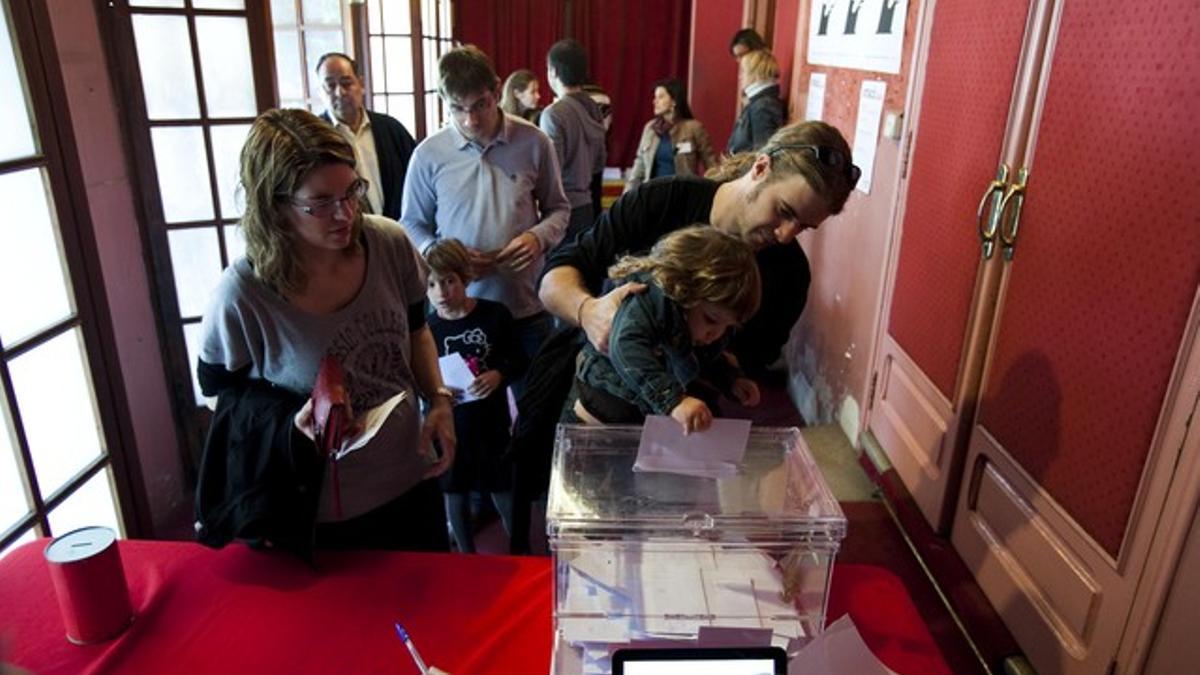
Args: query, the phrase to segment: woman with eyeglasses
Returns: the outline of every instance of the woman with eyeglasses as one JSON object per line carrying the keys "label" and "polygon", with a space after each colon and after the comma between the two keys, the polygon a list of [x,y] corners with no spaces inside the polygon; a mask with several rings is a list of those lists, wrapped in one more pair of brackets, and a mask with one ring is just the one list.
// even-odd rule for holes
{"label": "woman with eyeglasses", "polygon": [[[197,491],[198,533],[207,544],[242,538],[287,547],[447,550],[448,544],[442,498],[434,477],[449,468],[456,448],[450,397],[440,378],[436,348],[425,320],[425,265],[398,223],[362,212],[366,185],[356,173],[353,147],[328,124],[304,110],[270,110],[256,118],[241,152],[240,180],[246,206],[240,222],[247,253],[226,268],[201,326],[198,378],[203,394],[218,397]],[[322,360],[335,359],[344,373],[349,405],[341,411],[352,434],[365,424],[362,415],[402,393],[369,442],[335,462],[320,455],[314,441],[324,420],[315,418],[312,394]],[[423,417],[417,398],[429,401]]]}
{"label": "woman with eyeglasses", "polygon": [[717,166],[718,158],[712,147],[709,136],[701,123],[692,116],[684,85],[679,79],[664,79],[655,82],[652,101],[654,116],[645,126],[625,191],[633,190],[645,181],[654,178],[678,175],[698,175]]}

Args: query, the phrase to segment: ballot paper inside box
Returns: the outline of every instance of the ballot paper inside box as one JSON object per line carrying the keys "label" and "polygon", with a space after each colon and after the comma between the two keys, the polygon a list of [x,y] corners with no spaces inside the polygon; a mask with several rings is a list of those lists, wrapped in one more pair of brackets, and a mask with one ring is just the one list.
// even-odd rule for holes
{"label": "ballot paper inside box", "polygon": [[822,630],[833,560],[845,532],[845,519],[797,429],[753,428],[744,456],[732,475],[706,477],[633,471],[642,427],[561,426],[557,432],[547,514],[547,529],[555,566],[555,649],[553,674],[611,673],[611,652],[620,647],[681,643],[720,646],[737,635],[740,644],[779,645],[793,655]]}

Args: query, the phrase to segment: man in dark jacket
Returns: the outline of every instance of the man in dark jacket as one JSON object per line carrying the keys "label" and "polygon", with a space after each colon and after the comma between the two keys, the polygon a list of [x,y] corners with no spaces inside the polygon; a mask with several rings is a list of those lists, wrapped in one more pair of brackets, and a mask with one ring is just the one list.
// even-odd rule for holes
{"label": "man in dark jacket", "polygon": [[321,116],[332,124],[354,147],[358,174],[368,181],[367,199],[372,212],[399,221],[404,182],[410,158],[416,144],[412,136],[399,121],[387,115],[366,110],[364,106],[364,88],[354,60],[342,53],[331,52],[320,57],[316,70],[321,85],[322,97],[327,109]]}

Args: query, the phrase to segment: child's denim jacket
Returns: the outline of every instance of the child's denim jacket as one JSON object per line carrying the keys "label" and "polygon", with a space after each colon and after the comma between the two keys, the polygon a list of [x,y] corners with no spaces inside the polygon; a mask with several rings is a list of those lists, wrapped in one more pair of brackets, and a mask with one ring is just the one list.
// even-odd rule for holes
{"label": "child's denim jacket", "polygon": [[[637,273],[626,280],[648,284],[645,292],[628,296],[616,312],[611,329],[608,356],[602,355],[588,342],[582,350],[576,376],[587,385],[604,391],[635,405],[645,414],[668,415],[684,396],[686,387],[702,372],[722,391],[727,391],[738,373],[720,355],[728,340],[724,338],[708,346],[693,346],[684,309],[664,293],[648,274]],[[709,366],[727,366],[714,372]]]}

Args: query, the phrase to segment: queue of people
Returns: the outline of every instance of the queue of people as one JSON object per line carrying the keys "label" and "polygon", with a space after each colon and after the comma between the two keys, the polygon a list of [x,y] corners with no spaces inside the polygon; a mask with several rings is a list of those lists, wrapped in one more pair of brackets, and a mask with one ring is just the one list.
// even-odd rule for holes
{"label": "queue of people", "polygon": [[[738,36],[732,45],[746,102],[723,159],[717,156],[701,123],[693,118],[682,82],[665,78],[654,87],[654,118],[647,123],[626,191],[606,212],[598,209],[597,185],[606,162],[607,94],[590,86],[586,50],[576,40],[559,41],[547,53],[546,79],[557,100],[540,110],[537,76],[519,70],[502,83],[487,55],[470,45],[449,50],[438,62],[438,88],[451,122],[416,145],[397,120],[365,110],[358,66],[347,54],[327,54],[317,65],[328,111],[320,118],[302,110],[270,110],[255,119],[240,158],[247,254],[227,267],[203,320],[198,375],[202,391],[217,400],[197,490],[197,537],[214,546],[236,539],[309,553],[315,548],[423,549],[473,551],[470,494],[489,495],[517,553],[529,551],[530,506],[546,495],[554,424],[636,422],[648,414],[670,414],[689,431],[703,431],[717,413],[717,393],[754,407],[760,397],[755,378],[777,356],[804,307],[810,264],[795,237],[841,211],[859,176],[847,143],[836,129],[818,121],[783,126],[776,61],[762,44],[738,53]],[[341,417],[346,437],[358,438],[366,411],[382,415],[364,447],[324,456],[332,418]],[[312,392],[329,361],[337,362],[345,379],[332,407]],[[438,361],[441,357],[462,358],[474,378],[461,392],[446,387]]]}

